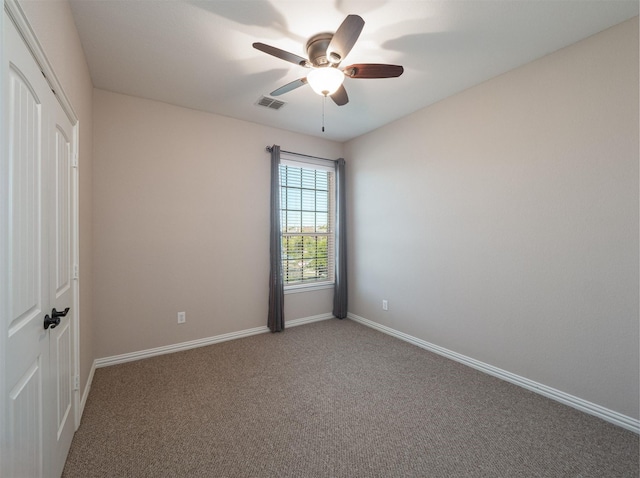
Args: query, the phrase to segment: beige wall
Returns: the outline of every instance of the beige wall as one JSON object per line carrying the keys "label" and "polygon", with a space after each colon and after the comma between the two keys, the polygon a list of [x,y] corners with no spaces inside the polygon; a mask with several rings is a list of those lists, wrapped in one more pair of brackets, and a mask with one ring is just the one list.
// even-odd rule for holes
{"label": "beige wall", "polygon": [[[268,305],[268,258],[269,156],[264,149],[268,144],[279,144],[283,149],[332,158],[342,156],[341,144],[228,118],[100,90],[94,90],[94,235],[96,357],[104,357],[233,332],[266,325]],[[287,320],[331,312],[332,296],[320,291],[285,297]],[[187,323],[177,325],[178,311],[186,311]]]}
{"label": "beige wall", "polygon": [[[346,144],[350,214],[350,312],[637,419],[639,410],[638,209],[638,18],[634,19],[445,100]],[[381,299],[389,300],[389,311],[381,310]]]}
{"label": "beige wall", "polygon": [[52,0],[41,1],[27,0],[19,2],[62,86],[79,119],[79,227],[80,283],[80,364],[81,391],[84,391],[94,358],[92,302],[93,291],[92,222],[92,132],[92,98],[93,86],[68,1]]}

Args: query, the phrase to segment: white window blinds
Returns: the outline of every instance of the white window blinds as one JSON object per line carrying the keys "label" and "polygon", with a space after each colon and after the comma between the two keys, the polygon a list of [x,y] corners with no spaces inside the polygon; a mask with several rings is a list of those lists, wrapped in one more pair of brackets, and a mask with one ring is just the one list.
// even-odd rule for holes
{"label": "white window blinds", "polygon": [[334,222],[335,210],[334,170],[326,165],[286,160],[282,160],[280,167],[280,185],[283,277],[285,286],[325,283],[334,282]]}

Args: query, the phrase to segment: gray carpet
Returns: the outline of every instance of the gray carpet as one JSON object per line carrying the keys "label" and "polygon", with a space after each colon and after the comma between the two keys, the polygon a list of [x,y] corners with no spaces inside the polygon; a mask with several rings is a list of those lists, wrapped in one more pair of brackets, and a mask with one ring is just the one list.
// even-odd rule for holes
{"label": "gray carpet", "polygon": [[292,328],[278,334],[264,334],[155,358],[98,369],[64,471],[63,477],[526,477],[637,477],[639,473],[639,435],[348,320],[330,320]]}

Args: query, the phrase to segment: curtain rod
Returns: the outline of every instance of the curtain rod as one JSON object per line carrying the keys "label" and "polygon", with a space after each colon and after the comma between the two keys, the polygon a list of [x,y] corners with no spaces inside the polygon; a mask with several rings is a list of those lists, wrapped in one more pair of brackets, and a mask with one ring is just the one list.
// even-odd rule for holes
{"label": "curtain rod", "polygon": [[[325,158],[299,153],[283,150],[281,148],[281,152],[298,156],[310,158],[315,159],[323,160],[327,161],[336,162],[337,160]],[[267,152],[271,153],[273,147],[269,146],[265,146],[267,147],[265,148]]]}

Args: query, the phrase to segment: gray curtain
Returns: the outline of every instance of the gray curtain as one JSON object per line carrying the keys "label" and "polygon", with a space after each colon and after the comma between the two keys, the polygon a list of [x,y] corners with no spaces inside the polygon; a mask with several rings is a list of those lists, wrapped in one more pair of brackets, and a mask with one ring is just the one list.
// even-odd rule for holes
{"label": "gray curtain", "polygon": [[268,327],[273,332],[278,332],[284,330],[284,292],[281,256],[280,196],[280,182],[279,177],[280,155],[280,146],[274,144],[271,149],[271,186],[270,209],[270,263]]}
{"label": "gray curtain", "polygon": [[336,161],[335,171],[336,183],[336,228],[335,261],[335,285],[334,294],[333,315],[338,318],[342,319],[347,317],[347,245],[346,222],[346,205],[345,182],[345,160],[341,158]]}

